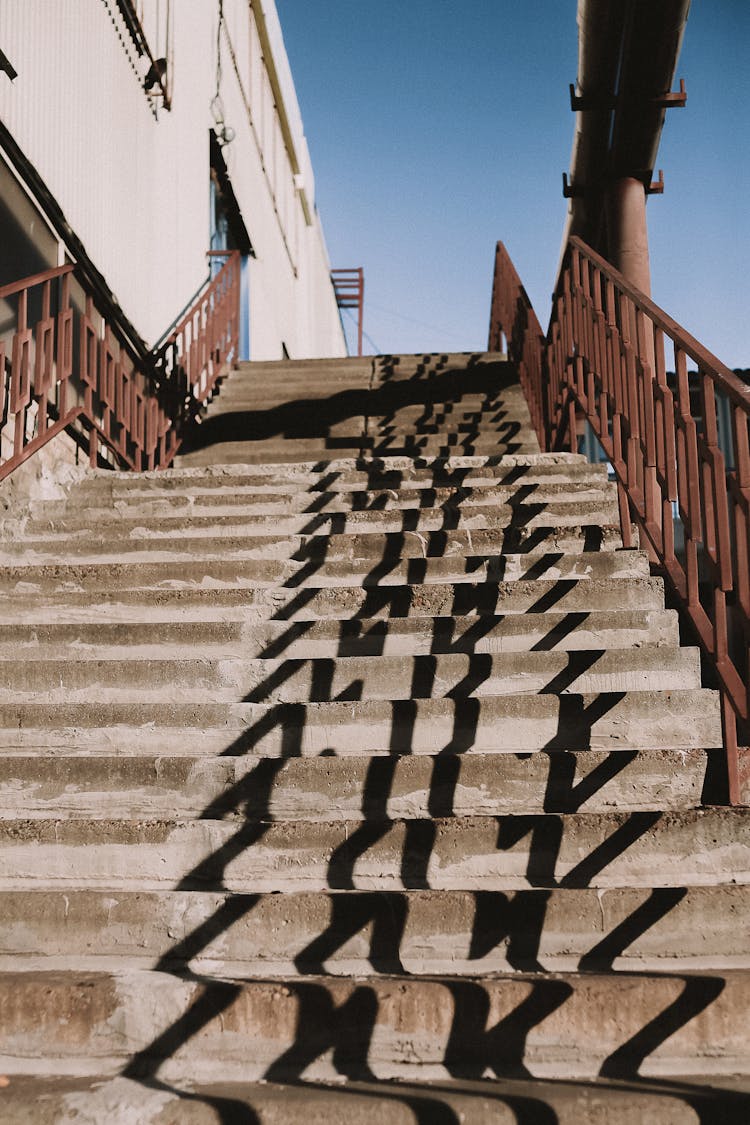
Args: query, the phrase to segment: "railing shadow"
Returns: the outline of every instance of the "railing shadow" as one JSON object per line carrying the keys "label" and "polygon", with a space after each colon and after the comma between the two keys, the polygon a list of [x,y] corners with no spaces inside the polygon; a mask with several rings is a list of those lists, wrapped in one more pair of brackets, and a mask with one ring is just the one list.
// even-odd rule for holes
{"label": "railing shadow", "polygon": [[[400,759],[412,756],[418,700],[436,698],[435,662],[414,660],[408,698],[393,702],[389,744],[369,760],[362,785],[359,823],[329,855],[326,880],[330,912],[328,924],[293,957],[296,976],[284,984],[296,1002],[295,1040],[264,1070],[264,1080],[307,1089],[306,1070],[326,1054],[336,1074],[370,1093],[408,1107],[420,1124],[453,1125],[463,1119],[450,1105],[451,1087],[438,1083],[425,1091],[378,1081],[370,1056],[380,1011],[376,987],[359,982],[339,1006],[322,979],[339,950],[356,935],[369,928],[368,965],[374,974],[410,979],[402,954],[412,891],[431,890],[431,864],[441,819],[453,818],[464,756],[475,746],[483,701],[475,694],[488,675],[488,660],[475,657],[466,678],[447,693],[454,703],[453,731],[442,746],[437,739],[426,805],[430,818],[406,820],[396,890],[357,891],[357,861],[395,830],[390,805]],[[570,652],[568,666],[544,690],[560,694],[559,728],[543,749],[549,770],[537,813],[497,817],[496,851],[507,851],[528,838],[527,890],[474,892],[468,960],[479,962],[502,946],[509,969],[530,975],[527,996],[494,1024],[489,991],[479,979],[452,977],[445,986],[451,1017],[442,1060],[443,1071],[454,1080],[531,1079],[526,1044],[534,1029],[568,1002],[575,988],[547,972],[540,953],[551,895],[563,888],[590,888],[604,870],[656,827],[662,814],[632,812],[573,866],[560,871],[565,815],[576,812],[633,761],[636,752],[613,751],[578,780],[570,733],[575,732],[577,751],[589,749],[594,725],[622,700],[622,693],[599,694],[588,702],[566,690],[601,654]],[[270,704],[262,717],[223,750],[226,757],[252,753],[273,730],[280,733],[279,757],[266,758],[204,808],[199,817],[213,821],[241,815],[241,825],[223,844],[183,876],[175,890],[225,889],[228,866],[239,856],[266,840],[274,825],[272,793],[289,760],[305,754],[306,702],[360,700],[364,685],[356,678],[333,694],[334,661],[291,656],[251,691],[248,700],[266,702],[308,662],[319,663],[305,702]],[[261,894],[232,894],[212,915],[173,946],[156,962],[155,970],[199,983],[197,998],[183,1014],[131,1059],[123,1074],[149,1086],[209,1104],[222,1122],[250,1125],[261,1119],[245,1099],[188,1093],[159,1076],[164,1063],[234,1005],[244,984],[195,972],[190,964],[259,904]],[[663,1089],[693,1108],[702,1122],[711,1120],[702,1092],[638,1078],[641,1064],[677,1031],[713,1003],[724,986],[719,976],[684,976],[681,996],[602,1061],[600,1076],[628,1080],[633,1094]],[[421,507],[402,513],[402,530],[385,535],[381,557],[373,559],[357,613],[339,621],[338,656],[383,653],[390,622],[414,610],[414,591],[380,583],[398,564]],[[320,535],[331,490],[314,497],[310,521],[300,534],[312,537],[295,555],[301,571],[286,583],[289,599],[270,618],[284,628],[257,656],[278,661],[315,623],[301,617],[316,595],[313,583],[328,560],[332,544]],[[470,652],[498,619],[498,592],[492,582],[456,584],[449,613],[433,619],[430,653]],[[577,959],[584,973],[608,972],[627,949],[682,902],[686,888],[656,888],[624,919]],[[544,1094],[566,1084],[550,1082],[532,1090],[485,1086],[475,1096],[509,1107],[519,1123],[556,1124],[559,1116]],[[443,505],[442,525],[424,539],[425,558],[443,557],[466,491],[455,506]],[[539,652],[559,647],[588,614],[562,611],[549,632],[532,646]],[[538,615],[557,608],[576,583],[558,579],[531,608]],[[436,464],[431,488],[465,485],[470,469],[445,471]],[[728,1094],[719,1100],[726,1120],[750,1105],[750,1100]],[[371,478],[396,489],[405,478],[372,462]],[[455,637],[455,617],[477,618],[465,632]],[[515,504],[516,528],[527,528],[529,511]],[[328,528],[345,531],[346,518],[333,512]],[[504,479],[522,480],[523,468],[516,465]],[[347,1097],[347,1088],[330,1087],[331,1096]],[[320,755],[337,755],[335,745],[320,747]],[[336,474],[329,471],[324,485],[330,490]],[[541,539],[523,540],[530,551]]]}

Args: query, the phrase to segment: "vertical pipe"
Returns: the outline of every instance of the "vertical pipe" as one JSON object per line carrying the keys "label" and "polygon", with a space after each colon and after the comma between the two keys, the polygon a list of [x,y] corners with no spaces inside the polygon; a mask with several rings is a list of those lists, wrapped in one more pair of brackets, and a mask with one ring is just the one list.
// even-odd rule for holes
{"label": "vertical pipe", "polygon": [[625,276],[628,281],[649,297],[651,293],[649,255],[646,213],[646,192],[642,181],[632,177],[623,177],[612,182],[607,190],[607,210],[608,256],[613,265]]}

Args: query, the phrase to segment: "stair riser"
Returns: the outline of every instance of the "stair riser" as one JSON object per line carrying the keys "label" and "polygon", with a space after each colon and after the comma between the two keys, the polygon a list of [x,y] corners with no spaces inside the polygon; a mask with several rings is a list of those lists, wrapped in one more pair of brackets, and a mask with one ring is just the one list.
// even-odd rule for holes
{"label": "stair riser", "polygon": [[[194,892],[0,892],[0,908],[5,922],[0,933],[0,969],[106,971],[161,966],[238,978],[327,973],[358,976],[407,972],[413,976],[577,970],[687,971],[750,967],[750,950],[737,949],[737,928],[750,923],[745,887],[720,886],[703,888],[530,891],[512,893],[416,892],[341,895],[319,894],[240,896]],[[635,932],[627,944],[617,936],[631,926]]]}
{"label": "stair riser", "polygon": [[[5,1073],[35,1073],[43,1056],[46,1069],[65,1074],[114,1074],[138,1054],[140,1071],[169,1082],[189,1077],[195,1081],[278,1079],[364,1077],[418,1079],[517,1073],[522,1064],[531,1075],[594,1078],[603,1067],[608,1074],[630,1075],[636,1068],[647,1075],[742,1073],[746,1068],[745,1016],[750,1002],[748,975],[698,977],[690,988],[684,980],[650,976],[600,976],[443,982],[405,980],[254,982],[236,985],[178,980],[167,975],[130,973],[115,977],[59,976],[44,973],[8,975],[2,982],[1,1007],[6,1051],[0,1059]],[[676,1012],[669,1030],[645,1057],[639,1048],[641,1033],[667,1010]],[[687,992],[688,1011],[680,1018],[681,999]]]}
{"label": "stair riser", "polygon": [[5,753],[0,759],[0,817],[13,818],[163,819],[209,815],[227,817],[253,816],[278,821],[312,821],[426,818],[433,814],[463,816],[574,811],[627,811],[687,809],[699,806],[706,765],[703,751],[595,752],[486,756],[474,754],[433,759],[423,756],[372,759],[365,757],[327,758],[324,765],[316,758],[262,759],[253,756],[188,758],[173,755],[165,757],[113,756],[102,747],[96,755],[22,756]]}

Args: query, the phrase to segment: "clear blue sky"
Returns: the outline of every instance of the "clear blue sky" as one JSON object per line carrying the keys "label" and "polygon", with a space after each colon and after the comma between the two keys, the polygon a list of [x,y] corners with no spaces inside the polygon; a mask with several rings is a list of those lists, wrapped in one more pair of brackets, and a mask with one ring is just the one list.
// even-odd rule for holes
{"label": "clear blue sky", "polygon": [[[574,121],[567,90],[577,73],[576,0],[344,0],[276,0],[316,176],[316,193],[333,267],[365,267],[365,329],[379,352],[483,349],[486,344],[494,243],[505,241],[545,327],[566,213],[560,174],[569,167]],[[750,305],[747,286],[750,234],[750,0],[693,0],[677,74],[687,80],[688,106],[668,113],[658,163],[665,171],[666,193],[648,203],[654,299],[730,366],[750,367]]]}

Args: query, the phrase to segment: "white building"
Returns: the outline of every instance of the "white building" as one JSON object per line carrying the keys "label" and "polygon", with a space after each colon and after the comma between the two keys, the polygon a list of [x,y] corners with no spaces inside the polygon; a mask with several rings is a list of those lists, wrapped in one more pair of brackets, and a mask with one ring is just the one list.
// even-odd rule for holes
{"label": "white building", "polygon": [[345,340],[329,274],[330,266],[315,201],[314,178],[274,0],[2,0],[0,22],[0,286],[71,260],[96,278],[100,290],[113,296],[138,336],[149,348],[160,339],[206,278],[208,246],[243,251],[241,356],[253,359],[345,355]]}

